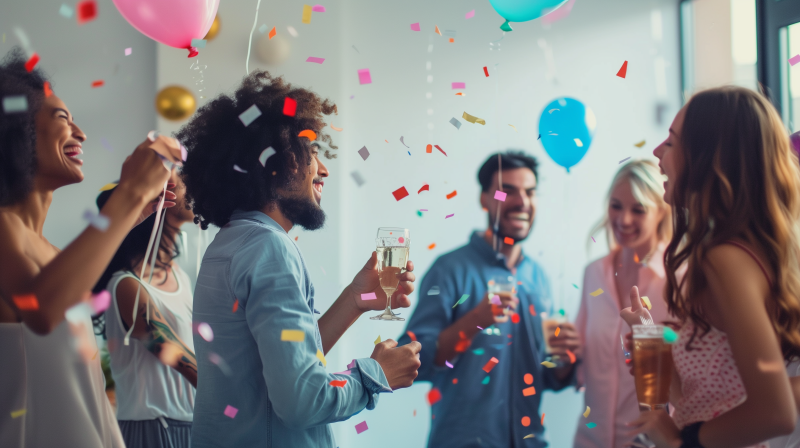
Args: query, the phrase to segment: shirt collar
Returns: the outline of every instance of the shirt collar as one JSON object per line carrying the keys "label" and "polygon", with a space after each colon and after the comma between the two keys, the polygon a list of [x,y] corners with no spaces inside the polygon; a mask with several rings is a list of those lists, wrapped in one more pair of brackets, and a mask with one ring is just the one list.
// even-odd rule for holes
{"label": "shirt collar", "polygon": [[[490,244],[487,243],[483,236],[485,232],[476,231],[471,235],[469,246],[471,247],[479,254],[490,264],[497,264],[506,267],[506,258],[503,254],[494,251]],[[520,255],[520,260],[515,268],[519,268],[524,263],[529,260],[522,251]]]}
{"label": "shirt collar", "polygon": [[256,221],[280,233],[287,234],[287,233],[277,222],[267,215],[262,212],[257,210],[251,211],[235,210],[231,216],[230,221],[239,220],[249,220]]}

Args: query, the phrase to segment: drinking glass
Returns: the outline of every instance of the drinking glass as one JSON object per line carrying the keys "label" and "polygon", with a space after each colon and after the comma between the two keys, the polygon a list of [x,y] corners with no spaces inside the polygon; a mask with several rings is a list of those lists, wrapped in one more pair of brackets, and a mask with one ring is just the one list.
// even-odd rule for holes
{"label": "drinking glass", "polygon": [[[492,299],[495,295],[500,296],[508,296],[513,295],[516,291],[516,281],[513,276],[505,275],[498,275],[491,277],[487,283],[487,287],[489,295],[489,300],[492,301]],[[507,316],[504,311],[499,321],[496,315],[496,322],[504,322],[508,320]],[[496,300],[491,303],[498,305],[500,304]]]}
{"label": "drinking glass", "polygon": [[633,325],[633,359],[635,383],[640,409],[644,410],[665,409],[668,402],[673,364],[671,345],[664,341],[664,325]]}
{"label": "drinking glass", "polygon": [[542,325],[542,331],[545,344],[545,354],[550,355],[554,352],[550,345],[549,340],[550,336],[555,334],[556,329],[562,324],[568,322],[567,314],[562,310],[554,313],[543,312],[539,313],[541,317]]}
{"label": "drinking glass", "polygon": [[369,318],[373,320],[403,321],[406,320],[391,311],[391,297],[399,285],[399,276],[405,272],[409,255],[410,241],[408,229],[383,227],[378,229],[376,240],[378,263],[378,268],[381,287],[387,295],[387,306],[383,313]]}

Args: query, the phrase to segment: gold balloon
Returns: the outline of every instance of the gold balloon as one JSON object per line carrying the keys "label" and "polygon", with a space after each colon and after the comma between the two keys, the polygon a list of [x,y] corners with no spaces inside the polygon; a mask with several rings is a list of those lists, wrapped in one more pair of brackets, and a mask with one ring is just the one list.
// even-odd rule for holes
{"label": "gold balloon", "polygon": [[216,15],[214,20],[208,32],[204,38],[206,41],[210,41],[214,39],[218,34],[220,30],[221,21],[218,15]]}
{"label": "gold balloon", "polygon": [[166,119],[175,121],[184,120],[193,114],[196,108],[196,100],[192,93],[184,87],[178,86],[168,86],[159,91],[155,99],[155,107],[160,116]]}

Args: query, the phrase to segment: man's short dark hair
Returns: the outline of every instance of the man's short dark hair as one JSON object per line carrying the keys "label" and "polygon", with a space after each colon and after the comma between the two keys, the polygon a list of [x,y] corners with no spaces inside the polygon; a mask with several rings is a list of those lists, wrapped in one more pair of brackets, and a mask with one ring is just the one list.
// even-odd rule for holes
{"label": "man's short dark hair", "polygon": [[[325,157],[334,158],[328,148],[336,149],[329,135],[322,134],[326,125],[322,116],[337,112],[336,105],[306,89],[294,88],[281,77],[273,78],[267,71],[257,70],[245,77],[241,86],[231,96],[222,94],[198,110],[189,123],[180,129],[176,136],[187,149],[188,155],[182,170],[182,177],[186,185],[186,198],[195,215],[195,221],[205,229],[210,223],[220,227],[228,223],[233,212],[238,209],[248,211],[259,210],[278,201],[278,189],[291,190],[297,187],[297,178],[301,177],[312,160],[311,146],[316,144],[324,148]],[[262,114],[246,127],[238,117],[254,104]],[[284,102],[287,97],[297,101],[294,117],[283,114]],[[268,158],[264,167],[259,161],[259,155],[270,146],[276,153]],[[316,132],[316,142],[310,142],[308,138],[297,135],[307,129]],[[294,162],[299,168],[297,176],[291,172]],[[241,170],[234,170],[234,164]]]}
{"label": "man's short dark hair", "polygon": [[492,183],[492,179],[495,173],[499,171],[500,167],[500,161],[498,161],[498,154],[502,160],[502,171],[520,168],[527,168],[531,170],[538,182],[538,163],[535,157],[528,155],[520,150],[515,150],[511,149],[501,153],[493,153],[483,164],[478,173],[478,180],[482,188],[482,192],[488,192],[493,188]]}

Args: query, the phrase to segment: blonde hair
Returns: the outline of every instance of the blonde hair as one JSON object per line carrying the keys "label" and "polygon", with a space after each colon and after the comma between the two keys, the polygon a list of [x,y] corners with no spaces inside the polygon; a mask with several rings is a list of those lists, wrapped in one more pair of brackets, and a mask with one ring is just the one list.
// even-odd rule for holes
{"label": "blonde hair", "polygon": [[663,198],[664,194],[663,178],[656,164],[647,160],[633,160],[622,166],[615,175],[608,190],[605,201],[605,211],[604,216],[592,229],[590,233],[590,239],[601,230],[605,230],[609,250],[614,250],[617,246],[608,216],[608,209],[612,193],[619,184],[626,181],[630,184],[633,196],[647,211],[661,209],[666,213],[659,223],[657,231],[659,242],[668,242],[672,236],[672,226],[671,209],[665,202]]}

